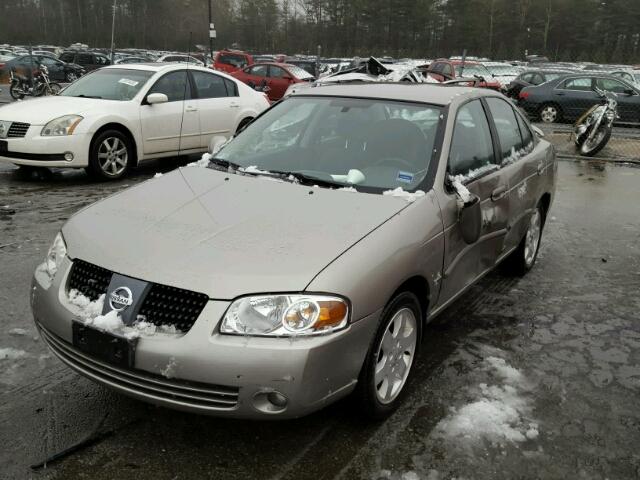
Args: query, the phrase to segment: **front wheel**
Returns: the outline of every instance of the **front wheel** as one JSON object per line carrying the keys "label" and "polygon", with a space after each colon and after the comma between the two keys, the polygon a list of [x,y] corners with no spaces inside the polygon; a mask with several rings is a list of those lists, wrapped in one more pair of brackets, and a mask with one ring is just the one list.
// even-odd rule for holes
{"label": "front wheel", "polygon": [[11,84],[10,89],[10,95],[13,99],[18,100],[19,100],[23,99],[25,95],[24,94],[22,90],[15,84]]}
{"label": "front wheel", "polygon": [[594,156],[602,150],[607,145],[612,133],[612,128],[602,124],[591,140],[588,138],[591,132],[586,132],[582,137],[586,139],[578,145],[579,153],[584,156],[590,157]]}
{"label": "front wheel", "polygon": [[50,83],[46,93],[48,95],[59,95],[62,89],[61,85],[57,83],[53,82],[51,83]]}
{"label": "front wheel", "polygon": [[505,261],[504,265],[509,272],[521,277],[531,270],[535,263],[538,254],[544,222],[545,214],[541,206],[542,205],[538,205],[530,217],[528,228],[522,240],[516,249]]}
{"label": "front wheel", "polygon": [[406,385],[409,381],[418,351],[422,316],[420,304],[416,296],[409,292],[403,292],[396,296],[383,311],[381,322],[365,361],[358,383],[356,395],[363,412],[371,418],[380,419],[387,417],[399,406]]}
{"label": "front wheel", "polygon": [[89,165],[86,170],[90,175],[102,180],[115,180],[124,177],[130,168],[133,160],[133,148],[128,138],[121,132],[117,130],[107,130],[95,137],[90,148]]}

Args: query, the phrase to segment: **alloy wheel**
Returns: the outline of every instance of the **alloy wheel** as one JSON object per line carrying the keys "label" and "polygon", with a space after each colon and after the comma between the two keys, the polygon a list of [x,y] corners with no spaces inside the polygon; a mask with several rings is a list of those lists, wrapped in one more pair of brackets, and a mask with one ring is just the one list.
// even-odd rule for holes
{"label": "alloy wheel", "polygon": [[558,116],[558,111],[556,107],[548,105],[541,110],[540,115],[541,120],[545,123],[553,123],[557,120]]}
{"label": "alloy wheel", "polygon": [[126,169],[128,162],[128,152],[127,147],[122,140],[116,137],[107,137],[100,145],[98,151],[98,162],[101,170],[109,177],[115,177],[120,175]]}
{"label": "alloy wheel", "polygon": [[383,404],[388,404],[394,401],[401,391],[405,384],[415,356],[417,343],[417,321],[412,309],[404,308],[395,313],[389,322],[382,337],[377,353],[374,379],[376,395],[379,402]]}
{"label": "alloy wheel", "polygon": [[541,223],[542,225],[540,210],[536,209],[532,215],[530,220],[529,227],[526,234],[524,249],[524,260],[528,268],[533,264],[539,245],[541,233]]}

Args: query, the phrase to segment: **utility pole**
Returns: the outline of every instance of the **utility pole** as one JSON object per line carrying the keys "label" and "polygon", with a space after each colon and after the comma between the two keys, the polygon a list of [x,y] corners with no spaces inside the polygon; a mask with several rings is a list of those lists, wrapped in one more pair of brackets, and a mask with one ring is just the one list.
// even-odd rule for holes
{"label": "utility pole", "polygon": [[114,61],[115,35],[115,28],[116,8],[116,4],[117,0],[114,0],[113,4],[112,21],[111,43],[111,62],[113,65]]}
{"label": "utility pole", "polygon": [[212,9],[211,0],[207,0],[208,6],[208,10],[209,32],[209,45],[210,51],[209,49],[211,60],[213,66],[213,43],[216,36],[216,32],[214,24],[212,18]]}

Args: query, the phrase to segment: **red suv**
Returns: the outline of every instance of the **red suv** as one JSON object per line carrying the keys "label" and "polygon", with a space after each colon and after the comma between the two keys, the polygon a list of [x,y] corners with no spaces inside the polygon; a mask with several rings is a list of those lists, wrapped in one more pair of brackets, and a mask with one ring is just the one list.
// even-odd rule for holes
{"label": "red suv", "polygon": [[216,54],[214,61],[213,68],[219,71],[230,73],[232,73],[254,63],[252,56],[244,52],[235,50],[221,50]]}
{"label": "red suv", "polygon": [[501,89],[501,84],[496,80],[488,69],[480,63],[472,61],[465,61],[463,67],[463,62],[460,60],[439,59],[432,62],[429,68],[428,73],[431,77],[440,82],[462,77],[468,77],[479,76],[483,77],[485,81],[479,83],[479,87],[492,89],[498,91]]}
{"label": "red suv", "polygon": [[260,63],[246,67],[230,74],[253,88],[260,87],[268,87],[267,94],[271,101],[276,101],[282,98],[290,85],[297,83],[313,81],[314,77],[309,73],[300,67],[294,65],[282,63]]}

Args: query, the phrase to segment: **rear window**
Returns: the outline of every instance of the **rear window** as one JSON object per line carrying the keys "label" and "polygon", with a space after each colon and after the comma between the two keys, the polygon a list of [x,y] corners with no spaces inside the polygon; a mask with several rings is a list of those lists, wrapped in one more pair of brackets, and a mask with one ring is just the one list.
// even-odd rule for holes
{"label": "rear window", "polygon": [[237,68],[242,68],[248,64],[248,60],[244,55],[234,54],[220,54],[218,58],[218,62],[224,64],[233,66]]}

